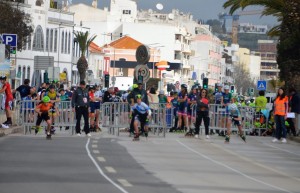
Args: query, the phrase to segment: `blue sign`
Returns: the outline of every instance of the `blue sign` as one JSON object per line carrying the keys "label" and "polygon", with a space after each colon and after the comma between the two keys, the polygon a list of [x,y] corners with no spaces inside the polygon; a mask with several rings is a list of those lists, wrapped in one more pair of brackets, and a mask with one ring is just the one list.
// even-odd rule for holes
{"label": "blue sign", "polygon": [[17,34],[2,34],[2,39],[4,44],[6,45],[10,45],[12,47],[17,47]]}
{"label": "blue sign", "polygon": [[258,80],[257,85],[257,90],[266,90],[267,86],[267,82],[264,80]]}

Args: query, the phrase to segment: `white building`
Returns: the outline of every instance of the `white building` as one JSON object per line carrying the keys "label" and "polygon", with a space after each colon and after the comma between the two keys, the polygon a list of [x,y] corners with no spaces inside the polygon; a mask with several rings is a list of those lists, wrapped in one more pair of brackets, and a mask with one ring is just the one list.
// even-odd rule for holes
{"label": "white building", "polygon": [[82,4],[73,5],[69,7],[70,11],[75,12],[75,21],[76,25],[83,24],[81,25],[90,28],[90,33],[98,35],[95,41],[96,44],[101,45],[107,44],[125,35],[128,35],[140,42],[147,44],[151,47],[158,48],[160,53],[160,59],[169,61],[171,71],[166,73],[171,74],[169,82],[173,82],[176,80],[181,80],[181,82],[187,83],[191,80],[192,70],[188,60],[192,52],[190,45],[192,38],[196,31],[196,27],[201,25],[194,21],[191,15],[181,13],[176,10],[168,14],[164,14],[156,12],[150,10],[146,11],[138,11],[136,2],[131,0],[111,0],[110,11],[106,8],[102,10],[94,7]]}
{"label": "white building", "polygon": [[[16,54],[16,60],[11,61],[15,65],[17,77],[15,79],[15,87],[23,83],[24,78],[29,78],[33,85],[39,84],[41,80],[40,75],[35,74],[34,59],[35,56],[54,56],[54,67],[60,67],[60,72],[67,72],[67,77],[68,81],[71,81],[72,63],[72,50],[74,19],[74,14],[70,12],[59,9],[57,9],[59,6],[55,0],[54,3],[50,3],[50,0],[23,0],[18,5],[19,8],[23,10],[31,16],[34,30],[33,34],[29,37],[26,45],[22,45],[24,49]],[[46,67],[42,72],[47,69]]]}

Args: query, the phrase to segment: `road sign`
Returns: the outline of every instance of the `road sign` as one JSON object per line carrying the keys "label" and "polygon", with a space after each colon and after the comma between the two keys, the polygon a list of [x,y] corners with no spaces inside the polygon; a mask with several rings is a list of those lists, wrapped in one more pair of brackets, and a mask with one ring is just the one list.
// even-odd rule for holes
{"label": "road sign", "polygon": [[17,34],[2,34],[2,39],[4,44],[9,45],[13,47],[17,47]]}
{"label": "road sign", "polygon": [[257,83],[257,90],[266,90],[267,86],[267,82],[264,80],[258,80]]}

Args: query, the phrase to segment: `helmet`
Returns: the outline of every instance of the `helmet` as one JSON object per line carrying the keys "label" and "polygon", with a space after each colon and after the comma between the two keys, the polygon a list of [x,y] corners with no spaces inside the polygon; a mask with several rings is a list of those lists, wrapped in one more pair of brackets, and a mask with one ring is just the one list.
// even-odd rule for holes
{"label": "helmet", "polygon": [[225,85],[224,88],[224,90],[229,90],[230,89],[228,85]]}
{"label": "helmet", "polygon": [[136,99],[142,99],[142,95],[141,94],[137,94],[139,95],[136,95]]}
{"label": "helmet", "polygon": [[49,89],[55,89],[55,87],[52,83],[49,87]]}
{"label": "helmet", "polygon": [[221,83],[217,83],[217,87],[222,87],[222,84]]}
{"label": "helmet", "polygon": [[192,90],[197,89],[199,89],[199,86],[197,85],[193,85],[192,88]]}
{"label": "helmet", "polygon": [[42,100],[42,102],[46,103],[50,101],[50,98],[48,96],[44,96]]}
{"label": "helmet", "polygon": [[138,84],[133,84],[133,89],[138,88]]}
{"label": "helmet", "polygon": [[233,103],[229,105],[229,110],[232,111],[236,111],[237,109],[237,105],[234,103]]}
{"label": "helmet", "polygon": [[127,91],[131,91],[133,87],[134,86],[129,86],[131,87],[128,87]]}
{"label": "helmet", "polygon": [[187,85],[185,84],[181,84],[181,87],[187,89]]}

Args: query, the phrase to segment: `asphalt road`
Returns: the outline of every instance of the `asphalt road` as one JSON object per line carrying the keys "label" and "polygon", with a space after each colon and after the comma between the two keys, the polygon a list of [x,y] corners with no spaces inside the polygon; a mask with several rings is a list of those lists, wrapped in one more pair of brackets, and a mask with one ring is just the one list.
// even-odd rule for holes
{"label": "asphalt road", "polygon": [[46,140],[43,135],[34,136],[30,135],[24,136],[20,134],[8,136],[0,139],[0,193],[7,193],[57,193],[67,192],[78,193],[93,192],[114,193],[157,193],[174,193],[179,192],[190,193],[203,192],[222,193],[226,192],[237,193],[243,192],[247,193],[256,192],[270,193],[289,192],[300,192],[300,154],[299,143],[290,142],[287,144],[271,143],[271,138],[253,137],[247,137],[247,143],[232,135],[231,144],[224,144],[223,138],[214,135],[210,140],[185,138],[180,134],[169,134],[166,138],[151,136],[147,139],[143,138],[138,142],[134,142],[124,132],[118,137],[103,132],[99,134],[93,134],[92,138],[71,136],[67,134],[58,134],[51,140]]}

